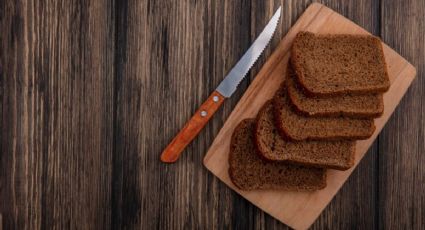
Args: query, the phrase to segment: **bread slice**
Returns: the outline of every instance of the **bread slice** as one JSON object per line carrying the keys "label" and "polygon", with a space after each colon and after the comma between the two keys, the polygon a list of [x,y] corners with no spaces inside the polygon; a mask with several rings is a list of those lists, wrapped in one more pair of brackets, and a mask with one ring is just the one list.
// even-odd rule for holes
{"label": "bread slice", "polygon": [[319,168],[311,168],[300,166],[288,165],[284,163],[272,162],[264,162],[257,153],[253,141],[253,134],[255,126],[255,119],[244,119],[235,129],[231,141],[229,159],[229,174],[232,181],[237,187],[243,190],[264,189],[279,189],[297,191],[312,191],[324,188],[326,185],[326,170]]}
{"label": "bread slice", "polygon": [[373,134],[375,127],[373,119],[359,119],[339,117],[311,117],[300,115],[293,111],[287,95],[286,85],[283,85],[276,93],[273,99],[274,110],[275,112],[276,124],[282,135],[290,139],[299,141],[304,140],[350,140],[367,139]]}
{"label": "bread slice", "polygon": [[299,32],[296,37],[293,44],[291,61],[297,75],[299,82],[310,95],[320,96],[327,95],[340,95],[346,93],[359,93],[357,94],[384,92],[389,89],[390,83],[382,46],[380,39],[370,35],[318,35],[308,32]]}
{"label": "bread slice", "polygon": [[355,145],[355,141],[308,141],[294,142],[283,139],[280,135],[274,123],[274,119],[273,106],[271,101],[268,101],[262,108],[258,114],[255,133],[255,142],[258,149],[258,152],[263,158],[274,161],[282,161],[297,164],[319,167],[331,168],[341,170],[346,170],[353,166],[354,162]]}
{"label": "bread slice", "polygon": [[377,93],[361,95],[344,94],[344,95],[333,97],[310,97],[304,94],[302,87],[297,83],[295,74],[290,64],[288,64],[287,76],[285,81],[288,91],[288,95],[293,106],[299,113],[310,116],[319,117],[336,117],[340,116],[356,118],[375,118],[382,115],[384,108],[383,97],[382,93]]}

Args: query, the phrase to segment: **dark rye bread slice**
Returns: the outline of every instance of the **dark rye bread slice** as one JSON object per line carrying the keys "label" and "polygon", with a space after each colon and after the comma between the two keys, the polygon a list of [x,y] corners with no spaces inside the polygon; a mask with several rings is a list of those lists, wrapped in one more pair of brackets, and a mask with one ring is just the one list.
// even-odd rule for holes
{"label": "dark rye bread slice", "polygon": [[336,117],[340,116],[356,118],[373,118],[380,117],[382,114],[384,109],[383,96],[381,93],[377,93],[361,95],[346,94],[333,97],[310,97],[305,94],[302,87],[297,83],[295,74],[290,64],[288,64],[287,76],[285,81],[288,91],[288,95],[294,108],[301,114],[316,117]]}
{"label": "dark rye bread slice", "polygon": [[293,44],[291,61],[300,83],[310,95],[320,96],[321,95],[338,95],[346,93],[355,93],[359,94],[383,92],[388,91],[390,84],[382,46],[380,39],[370,35],[318,35],[308,32],[299,32],[296,37]]}
{"label": "dark rye bread slice", "polygon": [[281,88],[276,92],[273,101],[276,122],[276,126],[283,136],[291,140],[295,140],[299,141],[306,140],[354,140],[367,139],[373,134],[375,127],[373,119],[366,119],[360,118],[358,119],[342,117],[312,117],[301,115],[295,112],[294,111],[289,101],[287,94],[286,86],[283,84]]}
{"label": "dark rye bread slice", "polygon": [[326,170],[319,168],[311,168],[300,166],[288,165],[284,163],[263,161],[256,152],[253,134],[255,126],[255,119],[244,119],[235,129],[231,141],[229,159],[229,174],[232,181],[237,187],[243,190],[266,189],[278,189],[296,191],[312,191],[324,188],[326,185]]}
{"label": "dark rye bread slice", "polygon": [[346,170],[353,166],[354,162],[355,145],[355,141],[287,141],[281,137],[274,123],[274,119],[273,106],[271,101],[268,101],[262,108],[258,114],[255,133],[255,142],[258,149],[258,152],[263,158],[274,161],[282,161],[294,164],[298,164],[318,167],[331,168],[341,170]]}

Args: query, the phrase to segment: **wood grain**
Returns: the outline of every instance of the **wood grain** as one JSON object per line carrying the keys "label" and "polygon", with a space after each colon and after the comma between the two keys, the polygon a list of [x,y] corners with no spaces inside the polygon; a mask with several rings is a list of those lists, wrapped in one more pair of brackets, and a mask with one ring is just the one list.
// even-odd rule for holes
{"label": "wood grain", "polygon": [[40,1],[2,1],[1,14],[1,96],[2,112],[1,116],[0,207],[5,229],[76,228],[81,225],[87,228],[109,225],[111,218],[110,206],[111,198],[111,177],[112,159],[114,95],[113,58],[114,52],[113,37],[109,36],[114,24],[111,17],[113,7],[110,3],[97,1]]}
{"label": "wood grain", "polygon": [[[386,229],[390,228],[399,229],[420,229],[425,227],[425,181],[425,134],[424,130],[425,124],[425,85],[424,73],[425,61],[425,20],[423,14],[425,7],[425,1],[393,1],[383,0],[382,5],[382,25],[386,25],[381,28],[382,39],[413,63],[418,69],[418,77],[404,98],[403,102],[395,112],[393,117],[382,132],[379,147],[380,152],[379,159],[379,195],[377,201],[380,208],[379,216],[379,228]],[[414,42],[400,42],[402,38]],[[403,210],[403,212],[396,211]]]}
{"label": "wood grain", "polygon": [[[261,1],[249,0],[227,1],[202,1],[78,0],[64,1],[42,0],[5,0],[0,2],[0,208],[4,229],[34,229],[44,227],[67,229],[78,227],[82,228],[173,229],[228,229],[279,229],[288,228],[229,189],[202,167],[203,156],[234,107],[283,36],[312,1],[308,0],[287,0]],[[417,181],[403,178],[411,176],[423,179],[424,169],[419,162],[423,161],[423,123],[425,88],[423,81],[424,45],[424,8],[421,0],[398,1],[394,0],[322,0],[321,2],[347,17],[378,36],[418,67],[418,77],[375,144],[334,199],[314,224],[313,228],[341,229],[354,228],[421,228],[424,205],[423,189]],[[184,124],[208,96],[254,40],[280,4],[283,10],[281,23],[272,42],[252,70],[248,79],[242,82],[238,90],[222,107],[188,148],[180,160],[174,165],[162,165],[159,160],[160,153]]]}

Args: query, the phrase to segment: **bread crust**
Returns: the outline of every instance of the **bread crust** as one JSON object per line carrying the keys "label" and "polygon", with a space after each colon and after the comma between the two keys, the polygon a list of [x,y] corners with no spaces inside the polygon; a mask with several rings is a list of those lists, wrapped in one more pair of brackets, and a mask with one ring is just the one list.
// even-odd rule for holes
{"label": "bread crust", "polygon": [[[284,156],[280,155],[280,158],[268,154],[267,147],[263,146],[260,140],[260,136],[259,121],[270,105],[272,105],[272,101],[270,100],[263,105],[258,114],[256,119],[255,132],[254,134],[255,140],[254,142],[256,147],[257,153],[261,158],[269,162],[283,162],[289,164],[299,165],[309,167],[326,168],[339,170],[343,171],[349,169],[354,165],[354,161],[355,145],[353,144],[351,148],[349,155],[349,161],[344,164],[323,164],[315,162],[309,162],[302,159],[291,158],[291,157],[286,155]],[[287,141],[284,136],[280,137],[285,141]]]}
{"label": "bread crust", "polygon": [[[284,103],[288,103],[282,101],[277,92],[273,99],[273,103],[275,118],[276,127],[277,127],[281,135],[286,139],[293,141],[321,140],[362,140],[370,138],[373,134],[376,128],[375,124],[372,122],[371,126],[367,133],[362,134],[354,134],[346,135],[335,133],[331,135],[309,136],[298,137],[290,134],[290,132],[283,126],[283,122],[285,119],[280,112],[278,108],[285,106]],[[282,84],[281,88],[278,90],[286,91],[286,85]],[[291,107],[292,110],[295,111],[292,105]]]}
{"label": "bread crust", "polygon": [[[388,73],[388,69],[384,55],[382,44],[379,38],[371,35],[317,35],[310,32],[305,32],[303,31],[298,33],[294,41],[293,49],[292,47],[291,52],[291,56],[290,61],[295,71],[299,83],[305,90],[306,95],[311,96],[329,97],[334,96],[338,96],[343,95],[348,93],[360,95],[368,94],[373,93],[382,93],[387,92],[391,84],[389,80]],[[380,53],[379,56],[383,57],[385,77],[385,83],[381,85],[376,85],[348,88],[343,88],[336,90],[321,91],[314,89],[310,86],[304,81],[305,77],[304,72],[300,70],[302,70],[301,64],[297,57],[299,57],[298,50],[294,48],[296,43],[300,37],[300,36],[307,35],[316,37],[320,36],[325,37],[334,37],[338,36],[342,37],[345,36],[358,37],[373,38],[379,48],[378,49]]]}
{"label": "bread crust", "polygon": [[[253,127],[255,126],[255,119],[245,119],[238,124],[233,133],[231,139],[230,151],[229,156],[229,176],[235,186],[242,190],[269,189],[274,189],[294,191],[313,191],[325,188],[326,186],[326,169],[310,168],[312,169],[304,168],[300,168],[297,166],[293,166],[282,163],[270,162],[265,165],[259,164],[261,166],[266,167],[270,167],[270,170],[274,170],[275,174],[278,169],[280,174],[280,170],[290,170],[290,168],[301,171],[295,171],[302,174],[291,174],[291,176],[296,177],[302,175],[311,181],[308,183],[294,185],[294,178],[292,178],[292,182],[287,183],[281,181],[276,184],[259,184],[253,183],[253,185],[247,186],[239,183],[239,182],[235,175],[234,168],[235,159],[233,159],[235,156],[235,146],[240,144],[237,139],[238,135],[241,135],[240,130],[245,129],[250,126]],[[247,154],[255,154],[256,158],[261,162],[262,160],[258,156],[258,155],[252,152],[247,152]],[[256,151],[256,150],[252,142],[252,151]],[[254,128],[252,128],[251,132],[254,132]]]}
{"label": "bread crust", "polygon": [[[370,109],[366,111],[361,109],[355,108],[356,104],[352,104],[354,108],[349,109],[335,108],[333,109],[329,107],[324,108],[321,110],[317,110],[313,111],[312,107],[307,107],[300,102],[295,94],[301,94],[305,95],[305,100],[334,100],[327,97],[324,98],[315,96],[307,96],[305,93],[305,89],[301,86],[299,84],[291,66],[288,62],[288,68],[285,81],[288,92],[288,96],[294,111],[301,115],[305,116],[318,117],[338,117],[361,118],[377,118],[382,116],[384,109],[383,98],[382,94],[367,95],[374,101],[378,100],[377,109],[373,110]],[[356,96],[349,95],[355,100],[357,96],[358,97],[364,97],[364,95]]]}

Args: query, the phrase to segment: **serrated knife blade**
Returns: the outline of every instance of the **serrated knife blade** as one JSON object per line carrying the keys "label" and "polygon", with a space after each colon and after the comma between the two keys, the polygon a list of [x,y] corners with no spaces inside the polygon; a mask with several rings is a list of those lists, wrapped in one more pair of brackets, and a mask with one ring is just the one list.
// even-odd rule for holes
{"label": "serrated knife blade", "polygon": [[281,7],[279,7],[274,14],[266,26],[254,42],[249,48],[238,62],[231,70],[224,79],[219,85],[216,90],[222,95],[227,98],[231,96],[236,90],[238,85],[244,78],[263,51],[270,41],[273,36],[275,30],[277,26],[281,13]]}
{"label": "serrated knife blade", "polygon": [[177,160],[187,145],[193,140],[223,103],[225,98],[230,97],[236,90],[238,85],[244,78],[270,41],[278,24],[281,12],[281,7],[279,7],[264,29],[238,62],[230,71],[216,89],[200,107],[191,118],[174,138],[161,154],[161,161],[168,163],[172,163]]}

